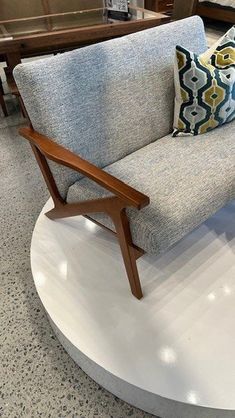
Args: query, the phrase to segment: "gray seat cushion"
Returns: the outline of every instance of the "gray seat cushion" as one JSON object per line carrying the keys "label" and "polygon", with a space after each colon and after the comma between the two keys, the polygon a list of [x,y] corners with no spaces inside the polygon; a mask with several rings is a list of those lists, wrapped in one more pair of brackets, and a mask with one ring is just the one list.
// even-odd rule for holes
{"label": "gray seat cushion", "polygon": [[[105,168],[106,171],[146,194],[150,197],[150,205],[139,211],[132,208],[128,208],[128,213],[133,241],[137,246],[149,253],[156,254],[166,250],[231,200],[235,198],[235,122],[230,123],[200,137],[174,138],[167,136],[162,138],[151,144],[146,146]],[[70,187],[67,196],[67,201],[72,202],[103,197],[109,194],[105,190],[88,179],[83,178]],[[109,228],[114,229],[109,217],[103,214],[95,214],[94,218]]]}

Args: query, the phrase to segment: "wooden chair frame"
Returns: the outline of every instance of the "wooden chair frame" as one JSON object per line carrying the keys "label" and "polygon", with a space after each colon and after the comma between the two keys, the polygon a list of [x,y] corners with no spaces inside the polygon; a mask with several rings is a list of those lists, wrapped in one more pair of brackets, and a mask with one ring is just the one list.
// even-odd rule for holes
{"label": "wooden chair frame", "polygon": [[[130,230],[129,221],[126,212],[126,207],[133,207],[139,210],[148,205],[150,201],[149,197],[134,189],[118,179],[75,154],[55,142],[51,139],[33,130],[33,127],[24,127],[19,130],[21,135],[29,141],[54,203],[54,208],[45,214],[51,220],[79,215],[88,216],[93,213],[103,212],[110,216],[114,224],[121,251],[132,293],[137,299],[141,299],[143,295],[140,282],[136,261],[139,257],[143,255],[144,251],[133,244]],[[76,171],[89,178],[107,190],[113,193],[113,196],[94,200],[84,201],[77,203],[67,203],[61,196],[56,185],[55,180],[48,164],[47,159],[51,160],[61,165],[66,166]]]}

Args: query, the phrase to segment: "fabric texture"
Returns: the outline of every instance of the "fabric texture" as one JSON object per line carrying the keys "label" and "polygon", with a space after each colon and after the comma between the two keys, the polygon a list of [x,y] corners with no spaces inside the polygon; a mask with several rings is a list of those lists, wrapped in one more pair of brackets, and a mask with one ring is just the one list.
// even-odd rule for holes
{"label": "fabric texture", "polygon": [[[180,43],[185,49],[190,47],[198,55],[206,50],[206,40],[202,20],[198,17],[192,17],[182,21],[178,21],[84,48],[53,57],[19,65],[14,69],[14,76],[34,129],[50,137],[63,146],[100,167],[108,165],[171,132],[172,128],[174,107],[173,59],[176,44]],[[65,196],[69,186],[81,177],[78,173],[59,166],[54,163],[49,163],[62,196]]]}
{"label": "fabric texture", "polygon": [[[165,251],[235,197],[235,121],[201,136],[196,141],[191,136],[180,140],[169,135],[127,156],[121,160],[105,168],[105,170],[150,197],[150,205],[139,211],[130,207],[127,211],[129,219],[133,242],[148,253],[157,254]],[[93,182],[84,178],[77,182],[69,188],[67,199],[69,203],[103,197],[112,195]],[[114,230],[111,220],[106,214],[94,214],[93,219]]]}
{"label": "fabric texture", "polygon": [[180,46],[176,46],[175,78],[176,98],[175,102],[174,131],[173,136],[192,135],[202,134],[223,124],[229,122],[235,118],[235,27],[233,27],[222,39],[207,62],[204,55],[199,56],[193,53]]}

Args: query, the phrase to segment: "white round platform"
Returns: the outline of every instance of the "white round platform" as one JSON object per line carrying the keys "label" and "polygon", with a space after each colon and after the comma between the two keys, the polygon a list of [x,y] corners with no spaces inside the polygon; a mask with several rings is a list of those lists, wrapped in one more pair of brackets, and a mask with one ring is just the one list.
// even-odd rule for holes
{"label": "white round platform", "polygon": [[32,270],[37,290],[59,340],[79,366],[97,382],[120,398],[141,409],[164,418],[206,418],[235,417],[235,202],[226,207],[161,257],[144,256],[137,261],[144,294],[142,301],[136,300],[130,292],[118,244],[114,236],[81,216],[52,222],[42,214],[53,206],[49,200],[38,218],[32,238],[31,255]]}

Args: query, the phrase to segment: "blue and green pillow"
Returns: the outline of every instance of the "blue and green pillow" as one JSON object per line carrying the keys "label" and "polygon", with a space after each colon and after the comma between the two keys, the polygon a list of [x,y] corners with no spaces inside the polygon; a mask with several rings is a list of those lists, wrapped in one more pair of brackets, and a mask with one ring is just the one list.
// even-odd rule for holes
{"label": "blue and green pillow", "polygon": [[212,50],[208,57],[208,52],[199,56],[191,52],[180,46],[176,46],[175,79],[175,87],[176,93],[174,123],[174,131],[173,136],[196,135],[205,133],[217,127],[235,119],[235,25],[226,34],[217,45],[214,51]]}

